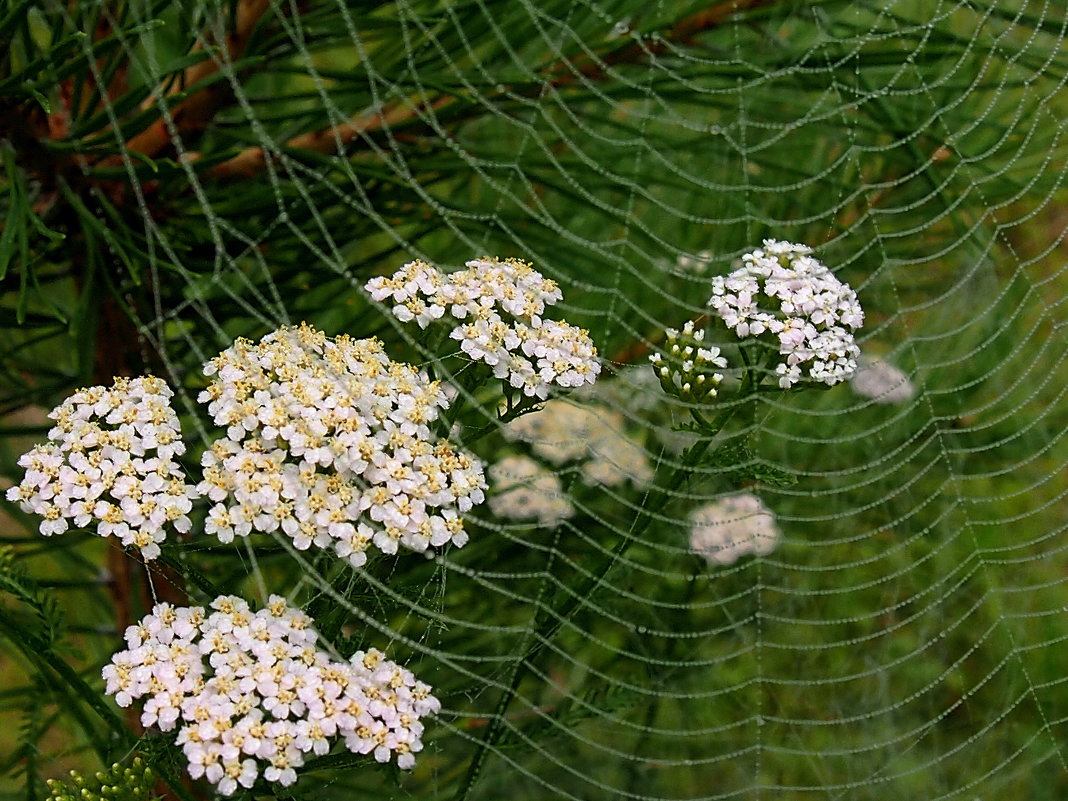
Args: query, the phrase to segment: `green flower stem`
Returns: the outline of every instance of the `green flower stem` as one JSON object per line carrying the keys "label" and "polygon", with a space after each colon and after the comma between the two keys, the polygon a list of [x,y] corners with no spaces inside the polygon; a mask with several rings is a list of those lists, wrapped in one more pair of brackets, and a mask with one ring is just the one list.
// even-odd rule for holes
{"label": "green flower stem", "polygon": [[[600,589],[611,569],[647,528],[670,499],[692,474],[695,467],[701,462],[717,434],[735,413],[737,405],[722,410],[710,423],[694,409],[693,416],[707,435],[684,453],[680,465],[673,470],[664,485],[653,488],[628,531],[615,545],[603,564],[593,572],[583,585],[562,608],[535,618],[535,630],[529,639],[531,643],[521,658],[517,660],[510,684],[498,702],[486,734],[478,747],[465,777],[454,797],[454,801],[465,801],[478,779],[491,747],[499,740],[505,720],[505,714],[515,696],[522,681],[531,669],[533,661],[540,652],[555,636],[566,621]],[[751,378],[753,372],[747,369],[747,384],[752,392],[756,387]]]}
{"label": "green flower stem", "polygon": [[502,426],[523,415],[539,410],[541,401],[529,403],[525,397],[513,405],[513,399],[510,395],[507,399],[508,405],[504,413],[488,424],[477,428],[471,433],[463,437],[463,445],[469,445],[498,429]]}

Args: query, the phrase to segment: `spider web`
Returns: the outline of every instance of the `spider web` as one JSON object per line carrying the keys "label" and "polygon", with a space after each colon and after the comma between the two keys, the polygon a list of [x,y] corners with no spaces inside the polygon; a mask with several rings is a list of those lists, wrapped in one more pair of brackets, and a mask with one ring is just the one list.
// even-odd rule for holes
{"label": "spider web", "polygon": [[[1059,657],[1065,638],[1065,456],[1064,222],[1066,15],[1057,2],[743,2],[707,5],[623,2],[304,4],[270,1],[245,55],[214,49],[219,80],[233,98],[192,138],[167,103],[156,101],[174,159],[159,162],[161,194],[137,154],[123,150],[152,289],[139,331],[181,392],[190,431],[210,440],[195,402],[198,366],[233,340],[306,319],[333,333],[382,336],[395,358],[428,359],[420,341],[367,299],[362,283],[417,257],[452,268],[481,253],[526,258],[563,287],[566,319],[589,328],[607,363],[598,391],[575,402],[611,406],[613,424],[661,471],[679,465],[682,409],[651,382],[645,359],[668,328],[705,314],[710,280],[766,237],[806,243],[858,292],[869,319],[859,338],[864,353],[900,367],[915,393],[897,404],[877,403],[845,388],[762,400],[753,420],[755,453],[800,479],[794,486],[746,485],[774,514],[782,539],[772,553],[715,566],[689,549],[692,510],[739,490],[723,467],[703,466],[632,543],[620,549],[648,497],[643,488],[585,486],[578,466],[547,463],[567,489],[576,513],[554,529],[473,510],[470,545],[424,560],[413,554],[351,574],[293,549],[230,551],[254,592],[312,593],[318,610],[342,609],[348,621],[335,636],[360,636],[406,660],[445,700],[414,773],[398,782],[367,767],[318,775],[324,793],[391,792],[394,797],[616,799],[1061,797],[1068,785],[1064,747],[1068,694]],[[195,30],[206,41],[223,42],[235,15],[211,5],[158,12],[167,25],[121,43],[146,85],[167,85]],[[475,449],[489,463],[529,447],[491,436]],[[149,24],[157,12],[136,3],[127,12]],[[124,111],[106,103],[116,129]],[[313,147],[295,139],[319,131]]]}

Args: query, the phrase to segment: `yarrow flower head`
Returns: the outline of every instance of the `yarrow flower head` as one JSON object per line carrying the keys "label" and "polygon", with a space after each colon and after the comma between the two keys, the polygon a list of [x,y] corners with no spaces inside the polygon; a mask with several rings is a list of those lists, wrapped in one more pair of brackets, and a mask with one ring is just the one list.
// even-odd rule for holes
{"label": "yarrow flower head", "polygon": [[423,718],[441,709],[428,686],[376,649],[356,652],[348,661],[336,661],[315,646],[318,636],[308,616],[272,595],[266,608],[254,612],[242,598],[224,595],[213,600],[210,612],[202,607],[176,607],[163,602],[125,633],[127,649],[115,653],[102,672],[107,692],[121,708],[144,698],[141,724],[168,732],[177,729],[177,741],[188,762],[188,774],[195,779],[203,777],[224,795],[232,795],[238,787],[251,788],[258,777],[283,786],[292,785],[308,754],[323,755],[340,739],[351,753],[372,754],[377,762],[395,761],[401,769],[411,768],[422,746]]}
{"label": "yarrow flower head", "polygon": [[713,565],[730,565],[742,556],[749,554],[764,555],[772,551],[781,537],[773,515],[756,495],[749,493],[742,493],[726,497],[698,508],[691,513],[690,549]]}
{"label": "yarrow flower head", "polygon": [[449,404],[446,388],[409,364],[390,361],[378,339],[331,338],[306,324],[277,330],[256,343],[240,340],[203,368],[214,380],[200,396],[216,423],[227,430],[203,455],[204,479],[198,488],[214,502],[205,529],[225,543],[255,531],[285,533],[298,549],[329,546],[356,566],[364,564],[370,546],[394,554],[400,545],[417,552],[449,543],[462,547],[468,538],[460,515],[484,500],[485,479],[480,461],[434,436],[429,426]]}
{"label": "yarrow flower head", "polygon": [[776,367],[780,387],[789,388],[804,379],[831,385],[850,379],[856,370],[859,351],[852,333],[863,324],[864,314],[854,291],[811,255],[809,246],[769,240],[764,240],[764,247],[743,255],[743,265],[728,275],[713,278],[713,295],[708,302],[727,326],[743,339],[768,333],[776,339],[781,360]]}
{"label": "yarrow flower head", "polygon": [[652,469],[644,449],[626,433],[624,415],[599,404],[576,404],[563,399],[552,399],[541,410],[522,415],[505,425],[502,432],[506,440],[528,442],[533,453],[556,465],[572,462],[580,462],[580,475],[587,483],[613,487],[629,482],[637,486],[646,486],[652,479]]}
{"label": "yarrow flower head", "polygon": [[705,330],[695,330],[694,321],[687,321],[681,331],[671,328],[666,329],[666,353],[653,352],[650,356],[650,361],[664,391],[687,402],[706,402],[716,397],[718,388],[724,377],[717,369],[727,368],[727,360],[720,355],[720,349],[714,346],[704,347],[703,342]]}
{"label": "yarrow flower head", "polygon": [[532,458],[520,455],[509,455],[489,467],[492,490],[488,503],[493,513],[499,517],[522,521],[533,520],[545,527],[552,528],[574,513],[573,506],[564,493],[560,479]]}
{"label": "yarrow flower head", "polygon": [[452,326],[449,336],[459,342],[461,350],[471,359],[490,365],[494,375],[528,397],[547,398],[552,386],[575,387],[594,383],[600,371],[596,349],[587,331],[563,321],[544,318],[545,309],[563,298],[559,286],[525,262],[486,257],[466,262],[466,269],[448,275],[421,261],[410,262],[390,277],[375,277],[365,286],[375,301],[393,300],[393,314],[403,322],[415,321],[422,329],[440,319]]}
{"label": "yarrow flower head", "polygon": [[168,526],[181,533],[190,530],[189,512],[197,493],[174,458],[185,452],[178,419],[170,404],[173,393],[162,379],[148,376],[135,378],[116,378],[112,387],[96,386],[79,390],[48,415],[55,423],[48,434],[48,443],[36,446],[18,460],[27,473],[19,485],[7,489],[7,500],[18,502],[23,511],[41,515],[40,532],[45,535],[62,534],[72,525],[79,528],[94,525],[99,536],[117,538],[126,546],[136,546],[147,560],[158,556]]}
{"label": "yarrow flower head", "polygon": [[906,402],[915,396],[915,389],[906,373],[884,360],[861,356],[858,369],[851,382],[852,389],[859,395],[870,399],[876,403],[893,404]]}

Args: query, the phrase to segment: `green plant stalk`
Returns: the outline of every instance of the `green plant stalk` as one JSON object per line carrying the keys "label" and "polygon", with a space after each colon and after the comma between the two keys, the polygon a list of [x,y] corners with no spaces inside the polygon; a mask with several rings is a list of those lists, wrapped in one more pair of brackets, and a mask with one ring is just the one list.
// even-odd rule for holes
{"label": "green plant stalk", "polygon": [[[599,590],[611,569],[648,527],[670,498],[691,476],[695,467],[704,457],[716,436],[738,409],[733,406],[723,410],[709,423],[697,410],[692,410],[693,417],[705,430],[705,437],[685,452],[679,466],[672,472],[664,486],[653,491],[636,516],[629,530],[613,548],[605,561],[561,609],[545,615],[528,640],[532,643],[517,662],[511,681],[496,707],[486,735],[480,743],[461,786],[454,797],[454,801],[465,801],[479,778],[490,749],[499,738],[504,724],[506,710],[517,693],[519,685],[531,669],[532,661],[553,638],[576,610]],[[762,375],[747,362],[746,376],[742,390],[743,397],[757,393]]]}

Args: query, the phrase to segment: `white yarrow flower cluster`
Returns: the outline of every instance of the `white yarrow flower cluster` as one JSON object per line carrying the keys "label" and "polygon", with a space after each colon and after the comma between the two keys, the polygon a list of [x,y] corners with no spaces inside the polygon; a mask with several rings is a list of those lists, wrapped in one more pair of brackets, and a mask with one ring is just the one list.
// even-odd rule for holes
{"label": "white yarrow flower cluster", "polygon": [[41,516],[40,532],[46,536],[64,533],[71,525],[81,528],[94,525],[99,536],[119,538],[123,545],[137,547],[145,559],[157,558],[168,527],[184,533],[192,526],[188,514],[197,495],[174,457],[185,453],[178,419],[170,404],[173,393],[162,379],[147,376],[135,378],[116,378],[112,387],[96,386],[79,390],[48,415],[56,424],[48,433],[49,443],[36,446],[18,459],[27,472],[20,484],[7,489],[6,499],[19,503],[23,511]]}
{"label": "white yarrow flower cluster", "polygon": [[462,547],[468,538],[460,515],[483,501],[486,483],[480,461],[433,436],[429,426],[449,404],[444,386],[408,364],[390,361],[378,339],[331,338],[307,325],[275,331],[254,344],[242,339],[203,368],[214,380],[200,396],[216,423],[227,430],[203,455],[204,479],[198,488],[213,501],[205,529],[225,543],[255,531],[285,533],[298,549],[329,546],[355,566],[364,564],[371,544],[386,553],[396,553],[399,545],[418,552],[449,543]]}
{"label": "white yarrow flower cluster", "polygon": [[622,414],[597,404],[574,404],[562,399],[554,399],[545,404],[541,410],[522,415],[504,426],[502,433],[507,440],[527,442],[535,454],[556,465],[568,462],[581,462],[580,474],[587,483],[608,486],[618,486],[628,481],[637,486],[646,486],[652,479],[653,471],[644,449],[625,433],[625,420]]}
{"label": "white yarrow flower cluster", "polygon": [[774,549],[781,537],[773,515],[756,495],[749,493],[742,493],[723,498],[700,507],[691,513],[690,549],[714,565],[730,565],[740,557],[748,554],[765,555]]}
{"label": "white yarrow flower cluster", "polygon": [[543,318],[546,308],[563,298],[559,286],[524,261],[486,257],[466,262],[467,269],[447,275],[420,260],[408,263],[391,277],[376,277],[365,286],[376,301],[393,300],[393,314],[403,322],[413,321],[423,328],[438,320],[447,319],[452,328],[450,335],[469,358],[489,364],[495,376],[529,397],[546,398],[552,386],[575,387],[594,383],[600,371],[597,352],[587,331],[566,322]]}
{"label": "white yarrow flower cluster", "polygon": [[718,396],[718,388],[724,376],[716,370],[727,368],[727,362],[717,346],[704,347],[705,330],[695,330],[694,321],[687,321],[681,330],[666,328],[666,353],[653,352],[649,358],[663,390],[667,393],[689,402],[706,402]]}
{"label": "white yarrow flower cluster", "polygon": [[915,389],[906,373],[886,361],[862,356],[856,373],[851,381],[851,387],[856,393],[877,403],[892,404],[903,403],[914,397]]}
{"label": "white yarrow flower cluster", "polygon": [[530,457],[510,454],[489,467],[492,491],[487,501],[493,513],[499,517],[523,521],[530,520],[537,521],[541,526],[552,528],[574,513],[573,506],[565,495],[559,478]]}
{"label": "white yarrow flower cluster", "polygon": [[178,730],[177,741],[187,760],[191,777],[207,779],[223,796],[253,785],[259,776],[286,787],[294,783],[307,755],[325,755],[339,739],[352,754],[372,754],[379,763],[395,758],[399,768],[411,768],[422,745],[423,717],[441,710],[429,687],[375,649],[357,652],[347,661],[335,661],[316,647],[317,634],[308,616],[272,595],[266,608],[255,612],[238,596],[220,596],[213,601],[210,614],[202,607],[177,607],[162,603],[124,634],[128,649],[117,652],[102,672],[107,691],[122,708],[143,697],[142,725],[168,731]]}
{"label": "white yarrow flower cluster", "polygon": [[757,337],[769,331],[777,340],[779,353],[784,358],[776,367],[780,387],[787,388],[805,379],[832,385],[851,378],[857,367],[859,351],[852,333],[863,324],[864,314],[854,291],[811,255],[810,247],[768,239],[762,248],[743,255],[743,265],[728,275],[713,278],[713,294],[708,303],[739,338]]}

